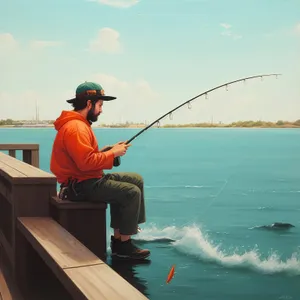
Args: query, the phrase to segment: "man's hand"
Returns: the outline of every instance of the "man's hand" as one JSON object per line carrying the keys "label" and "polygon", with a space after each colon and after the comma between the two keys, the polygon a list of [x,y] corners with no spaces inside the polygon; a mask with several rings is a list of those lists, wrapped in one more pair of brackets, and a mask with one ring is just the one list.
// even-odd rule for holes
{"label": "man's hand", "polygon": [[123,144],[127,142],[125,141],[121,141],[117,143],[112,146],[113,147],[117,145]]}
{"label": "man's hand", "polygon": [[99,152],[102,152],[107,151],[111,149],[115,146],[117,145],[127,143],[122,141],[120,142],[119,142],[113,145],[107,145],[100,149]]}
{"label": "man's hand", "polygon": [[128,148],[129,146],[130,148],[131,144],[124,144],[127,142],[120,142],[116,144],[112,147],[111,151],[112,150],[113,152],[115,157],[121,156],[125,155]]}

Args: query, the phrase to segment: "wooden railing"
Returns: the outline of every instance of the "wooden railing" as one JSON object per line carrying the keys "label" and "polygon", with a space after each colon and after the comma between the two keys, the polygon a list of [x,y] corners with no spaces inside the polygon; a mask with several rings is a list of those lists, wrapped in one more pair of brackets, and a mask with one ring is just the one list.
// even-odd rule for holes
{"label": "wooden railing", "polygon": [[20,150],[22,151],[23,161],[38,168],[39,168],[39,144],[0,144],[0,151],[8,151],[9,156],[16,158],[16,150]]}
{"label": "wooden railing", "polygon": [[12,157],[4,153],[0,152],[0,229],[1,259],[1,263],[6,269],[10,271],[11,275],[18,287],[23,292],[27,282],[23,280],[24,276],[30,278],[30,273],[26,274],[26,261],[25,256],[28,254],[23,244],[24,239],[17,226],[18,217],[28,217],[49,216],[49,197],[56,194],[56,178],[52,175],[18,159]]}
{"label": "wooden railing", "polygon": [[[66,299],[148,299],[100,259],[105,255],[106,242],[105,228],[105,219],[106,205],[95,209],[89,204],[59,203],[56,197],[57,193],[56,189],[57,183],[55,176],[40,169],[4,153],[0,152],[0,268],[4,267],[10,274],[24,300],[39,299]],[[14,145],[13,149],[6,146],[0,145],[0,149],[9,150],[24,150],[24,145]],[[94,228],[86,227],[93,224]],[[88,217],[93,222],[87,222]],[[26,150],[31,149],[29,145]]]}

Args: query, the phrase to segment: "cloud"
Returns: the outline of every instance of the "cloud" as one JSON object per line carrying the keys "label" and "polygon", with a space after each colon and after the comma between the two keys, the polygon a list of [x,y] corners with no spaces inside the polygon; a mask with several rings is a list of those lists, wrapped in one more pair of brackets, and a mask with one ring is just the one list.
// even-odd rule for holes
{"label": "cloud", "polygon": [[89,48],[90,51],[95,52],[116,53],[122,52],[121,51],[121,44],[119,40],[120,35],[119,32],[111,28],[103,28],[99,30],[97,37],[93,40],[90,41]]}
{"label": "cloud", "polygon": [[[5,119],[9,118],[22,120],[26,119],[31,120],[35,118],[36,108],[36,102],[38,102],[39,112],[40,119],[55,119],[60,113],[64,109],[68,110],[73,108],[65,101],[74,97],[77,84],[86,80],[95,81],[102,85],[107,95],[117,96],[116,100],[104,103],[103,113],[99,119],[98,124],[105,123],[116,123],[129,121],[140,122],[144,122],[146,117],[150,119],[156,118],[159,112],[157,107],[159,96],[152,88],[149,82],[143,79],[131,80],[121,79],[111,74],[97,73],[99,74],[93,74],[87,78],[83,78],[75,77],[73,88],[71,84],[66,90],[64,85],[60,86],[55,89],[40,86],[30,85],[24,85],[17,90],[12,90],[8,88],[0,91],[0,103],[14,103],[14,105],[4,105],[0,111],[0,119]],[[15,109],[20,106],[22,109]]]}
{"label": "cloud", "polygon": [[128,8],[135,5],[140,1],[138,0],[89,0],[87,1],[93,2],[97,2],[101,4],[115,7],[122,8]]}
{"label": "cloud", "polygon": [[228,29],[232,27],[230,24],[225,23],[221,23],[220,26],[226,29]]}
{"label": "cloud", "polygon": [[156,105],[158,104],[159,94],[153,90],[149,82],[143,79],[139,79],[132,81],[122,80],[110,74],[97,73],[91,76],[91,78],[83,80],[89,80],[97,82],[102,85],[106,95],[116,96],[117,100],[107,103],[105,103],[104,112],[99,121],[108,123],[117,122],[125,122],[126,120],[130,121],[143,122],[146,114],[148,117],[152,115],[157,115],[157,110]]}
{"label": "cloud", "polygon": [[119,79],[112,75],[99,73],[101,74],[96,74],[92,76],[92,80],[100,83],[103,87],[107,94],[114,94],[119,98],[130,99],[134,100],[138,98],[145,102],[149,99],[153,100],[157,98],[158,94],[152,90],[151,86],[147,81],[143,79],[139,79],[135,81],[131,82]]}
{"label": "cloud", "polygon": [[61,45],[62,43],[58,41],[41,40],[35,40],[31,42],[30,45],[32,49],[42,49],[50,47],[55,47]]}
{"label": "cloud", "polygon": [[[18,42],[11,33],[3,33],[1,34],[0,35],[0,53],[14,57],[14,60],[16,54],[20,55],[24,55],[28,54],[27,50],[34,50],[47,48],[52,47],[56,47],[63,44],[59,41],[43,40],[34,40],[28,43],[28,42],[22,45],[18,43]],[[11,55],[13,54],[14,56]]]}
{"label": "cloud", "polygon": [[0,52],[4,51],[4,52],[13,50],[17,48],[18,46],[18,44],[16,40],[13,36],[12,34],[8,33],[3,33],[1,34],[0,35]]}
{"label": "cloud", "polygon": [[[23,120],[21,119],[25,119],[32,120],[35,116],[35,102],[39,99],[40,95],[36,91],[30,90],[26,90],[24,91],[12,91],[6,92],[4,91],[0,92],[0,103],[7,103],[8,105],[3,106],[0,112],[0,119],[5,119],[9,118]],[[16,107],[23,108],[21,109],[16,109]],[[12,104],[14,105],[9,105]]]}
{"label": "cloud", "polygon": [[[52,120],[58,117],[62,110],[68,110],[72,107],[65,101],[74,97],[75,91],[71,89],[67,91],[62,88],[58,88],[54,90],[50,88],[44,88],[36,87],[30,88],[29,86],[25,86],[16,90],[8,89],[0,92],[0,103],[6,103],[0,111],[0,120],[10,118],[16,120],[36,120],[36,104],[38,105],[39,119],[42,120]],[[22,108],[17,110],[16,107]]]}
{"label": "cloud", "polygon": [[237,34],[231,31],[230,29],[232,26],[232,25],[225,23],[220,23],[220,26],[224,28],[225,30],[224,29],[221,33],[221,35],[229,37],[235,39],[233,40],[241,39],[242,37],[242,35]]}

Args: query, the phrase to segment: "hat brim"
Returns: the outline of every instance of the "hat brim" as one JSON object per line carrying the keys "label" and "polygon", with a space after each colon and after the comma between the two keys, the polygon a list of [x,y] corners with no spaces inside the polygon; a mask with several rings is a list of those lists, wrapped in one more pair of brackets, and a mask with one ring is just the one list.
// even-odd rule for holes
{"label": "hat brim", "polygon": [[[111,96],[98,96],[97,98],[98,100],[109,101],[117,99],[117,97]],[[75,103],[78,98],[74,98],[72,99],[66,100],[66,102],[71,103]]]}

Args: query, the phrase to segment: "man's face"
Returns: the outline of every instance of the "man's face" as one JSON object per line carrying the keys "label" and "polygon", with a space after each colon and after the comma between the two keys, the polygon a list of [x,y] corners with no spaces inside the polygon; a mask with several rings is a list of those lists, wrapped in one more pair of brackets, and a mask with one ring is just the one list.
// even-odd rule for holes
{"label": "man's face", "polygon": [[93,109],[91,101],[88,105],[89,111],[88,109],[87,119],[91,121],[91,122],[95,122],[97,121],[99,116],[102,112],[103,100],[100,100],[95,103],[94,109]]}

